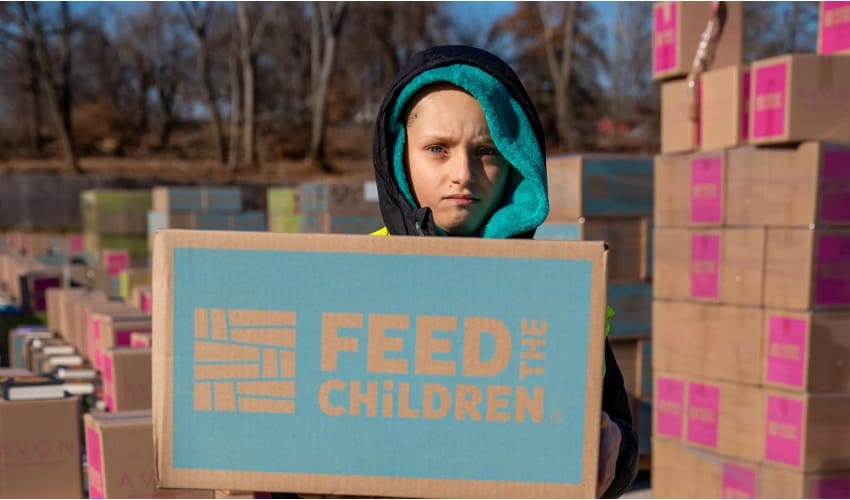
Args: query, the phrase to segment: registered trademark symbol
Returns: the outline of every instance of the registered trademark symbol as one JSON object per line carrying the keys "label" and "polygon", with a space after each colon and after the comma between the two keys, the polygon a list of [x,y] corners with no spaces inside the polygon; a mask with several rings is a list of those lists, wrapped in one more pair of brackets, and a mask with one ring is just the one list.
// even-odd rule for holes
{"label": "registered trademark symbol", "polygon": [[564,417],[563,412],[559,410],[555,410],[550,413],[550,421],[553,423],[563,423],[564,419]]}

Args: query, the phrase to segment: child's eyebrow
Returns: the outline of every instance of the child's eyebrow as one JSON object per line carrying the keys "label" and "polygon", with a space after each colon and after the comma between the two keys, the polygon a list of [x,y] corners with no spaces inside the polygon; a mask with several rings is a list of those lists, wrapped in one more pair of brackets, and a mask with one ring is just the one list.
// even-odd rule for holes
{"label": "child's eyebrow", "polygon": [[[457,139],[450,136],[439,133],[425,133],[420,136],[422,141],[431,142],[453,143]],[[481,134],[474,137],[471,142],[476,143],[482,143],[495,144],[490,134]]]}

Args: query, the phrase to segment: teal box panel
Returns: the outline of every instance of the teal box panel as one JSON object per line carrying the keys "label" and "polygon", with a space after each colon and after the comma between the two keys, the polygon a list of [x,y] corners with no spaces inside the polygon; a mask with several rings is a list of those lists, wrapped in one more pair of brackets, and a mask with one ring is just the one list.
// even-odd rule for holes
{"label": "teal box panel", "polygon": [[645,159],[585,159],[583,163],[582,187],[583,199],[582,216],[649,215],[653,213],[654,177],[654,162],[652,158]]}
{"label": "teal box panel", "polygon": [[610,337],[633,336],[639,335],[650,336],[652,329],[652,283],[609,283],[607,289],[608,305],[614,309],[615,315],[611,322]]}
{"label": "teal box panel", "polygon": [[539,226],[535,234],[535,239],[565,240],[576,241],[581,240],[581,236],[582,232],[580,223],[545,223]]}
{"label": "teal box panel", "polygon": [[[185,469],[228,470],[580,484],[582,468],[592,265],[583,260],[466,257],[185,248],[173,250],[173,337],[171,346],[173,378],[173,468]],[[455,325],[435,329],[433,336],[450,347],[431,352],[432,359],[453,368],[454,374],[429,374],[416,371],[416,331],[422,316],[454,318]],[[500,370],[479,377],[464,365],[465,340],[476,322],[470,318],[489,318],[489,331],[500,330],[502,335],[481,334],[477,359],[491,362],[497,352],[510,352]],[[381,373],[369,364],[369,325],[381,318],[375,315],[394,315],[406,321],[382,334],[396,344],[382,354],[399,372]],[[234,361],[197,358],[196,343],[203,337],[231,348],[253,347],[273,355],[235,362],[244,378],[232,379],[219,370],[233,369]],[[546,320],[544,375],[522,374],[523,329]],[[356,344],[356,349],[334,353],[334,365],[323,365],[323,347],[340,344],[323,342],[331,312],[359,317],[362,323],[330,332]],[[275,413],[254,412],[245,382],[292,382],[292,393],[261,396],[282,409]],[[478,394],[485,401],[500,390],[505,405],[497,422],[476,402],[474,411],[456,413],[458,402]],[[198,386],[216,384],[208,408],[195,409]],[[297,360],[292,371],[272,369],[283,358]],[[233,393],[233,411],[223,411],[229,402],[216,395]],[[510,339],[511,349],[496,349],[496,339]],[[523,286],[523,293],[510,293],[518,283],[527,283],[533,275],[533,286]],[[429,405],[447,412],[423,418]],[[524,395],[532,398],[540,411],[534,416]],[[351,393],[366,398],[367,402],[351,403]]]}

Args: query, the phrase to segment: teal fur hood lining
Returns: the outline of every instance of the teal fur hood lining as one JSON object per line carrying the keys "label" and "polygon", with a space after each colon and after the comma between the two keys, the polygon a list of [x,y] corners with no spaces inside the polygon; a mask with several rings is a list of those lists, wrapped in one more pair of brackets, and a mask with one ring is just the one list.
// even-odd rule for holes
{"label": "teal fur hood lining", "polygon": [[546,219],[549,209],[544,153],[540,148],[533,129],[522,107],[496,78],[476,67],[464,63],[430,69],[418,75],[403,88],[393,107],[389,122],[390,132],[394,137],[392,170],[398,186],[411,208],[417,208],[408,181],[404,164],[404,152],[406,132],[402,114],[408,101],[421,89],[433,83],[447,82],[462,88],[474,97],[482,107],[490,133],[497,149],[512,167],[510,172],[501,203],[489,219],[485,221],[478,235],[485,238],[508,238],[537,228]]}

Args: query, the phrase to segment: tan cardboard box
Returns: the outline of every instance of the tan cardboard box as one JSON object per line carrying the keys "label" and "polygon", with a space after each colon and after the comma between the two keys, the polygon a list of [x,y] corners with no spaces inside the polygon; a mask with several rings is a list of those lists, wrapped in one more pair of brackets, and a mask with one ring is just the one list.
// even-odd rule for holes
{"label": "tan cardboard box", "polygon": [[152,431],[151,410],[108,413],[94,412],[85,414],[84,418],[86,447],[88,451],[88,473],[90,498],[213,498],[213,492],[209,490],[170,490],[157,488]]}
{"label": "tan cardboard box", "polygon": [[618,154],[569,154],[567,155],[551,155],[546,158],[547,168],[547,179],[550,205],[549,220],[577,220],[581,218],[621,216],[651,216],[653,212],[653,161],[651,156]]}
{"label": "tan cardboard box", "polygon": [[804,472],[843,471],[850,470],[850,420],[846,419],[850,412],[850,394],[793,394],[789,392],[766,388],[760,389],[763,409],[763,421],[761,426],[763,450],[759,460],[765,463]]}
{"label": "tan cardboard box", "polygon": [[104,387],[104,401],[108,410],[113,411],[144,410],[151,408],[152,381],[151,362],[151,350],[147,348],[116,347],[106,350],[102,372]]}
{"label": "tan cardboard box", "polygon": [[725,211],[727,225],[753,226],[760,225],[793,227],[815,225],[822,226],[850,224],[850,149],[846,144],[817,142],[804,142],[798,146],[765,148],[745,147],[730,149],[727,154]]}
{"label": "tan cardboard box", "polygon": [[758,486],[759,498],[847,498],[850,494],[850,471],[827,473],[805,473],[795,472],[768,465],[762,464],[758,466]]}
{"label": "tan cardboard box", "polygon": [[750,144],[779,144],[813,140],[836,141],[850,141],[850,59],[841,55],[794,54],[774,57],[753,62],[751,78]]}
{"label": "tan cardboard box", "polygon": [[[100,358],[104,350],[104,338],[108,333],[104,331],[108,324],[111,329],[111,322],[125,319],[138,320],[146,318],[140,312],[122,302],[112,301],[90,305],[84,307],[85,326],[84,335],[85,354],[96,368],[100,368]],[[115,345],[113,340],[108,346]]]}
{"label": "tan cardboard box", "polygon": [[152,333],[150,332],[132,332],[130,335],[130,347],[151,347]]}
{"label": "tan cardboard box", "polygon": [[682,444],[673,440],[655,436],[652,441],[652,498],[773,498],[757,496],[759,483],[759,466],[756,462],[733,459]]}
{"label": "tan cardboard box", "polygon": [[678,439],[689,446],[696,447],[741,460],[758,461],[764,456],[765,426],[763,390],[758,387],[715,381],[655,370],[655,390],[653,396],[653,413],[654,436]]}
{"label": "tan cardboard box", "polygon": [[152,310],[152,288],[148,285],[137,285],[133,287],[131,294],[130,304],[143,312],[150,314]]}
{"label": "tan cardboard box", "polygon": [[[148,332],[152,331],[151,316],[134,310],[126,313],[112,313],[98,316],[99,336],[94,339],[95,345],[94,351],[96,356],[92,361],[95,367],[99,369],[103,368],[103,357],[108,349],[116,347],[130,346],[130,335],[134,332]],[[93,319],[93,324],[97,320]]]}
{"label": "tan cardboard box", "polygon": [[57,332],[59,330],[60,320],[60,305],[61,297],[64,292],[64,288],[57,287],[48,289],[45,293],[47,325],[47,329]]}
{"label": "tan cardboard box", "polygon": [[774,387],[796,392],[827,393],[850,393],[850,335],[850,311],[824,312],[807,312],[767,309],[765,313],[763,340],[762,378],[761,383],[766,386]]}
{"label": "tan cardboard box", "polygon": [[749,93],[750,89],[749,81],[750,77],[749,68],[745,65],[733,65],[712,70],[702,74],[700,82],[701,95],[700,102],[700,150],[711,151],[742,145],[748,142]]}
{"label": "tan cardboard box", "polygon": [[850,3],[839,1],[821,1],[819,13],[817,52],[820,54],[850,53]]}
{"label": "tan cardboard box", "polygon": [[66,292],[65,299],[62,306],[62,311],[63,317],[62,324],[62,328],[59,333],[70,343],[82,352],[86,352],[85,347],[85,316],[84,307],[90,305],[108,303],[107,295],[100,291],[90,291],[70,289],[74,291]]}
{"label": "tan cardboard box", "polygon": [[[654,2],[653,7],[653,79],[658,80],[686,76],[692,68],[693,62],[700,40],[701,35],[705,30],[711,14],[711,2]],[[741,2],[725,2],[727,14],[724,30],[716,48],[712,69],[741,64],[743,37],[742,33],[743,9]]]}
{"label": "tan cardboard box", "polygon": [[653,297],[661,299],[706,301],[726,304],[759,306],[763,304],[765,289],[764,265],[765,257],[765,228],[735,228],[708,230],[685,228],[659,228],[655,230]]}
{"label": "tan cardboard box", "polygon": [[725,150],[708,153],[700,153],[689,155],[660,155],[655,157],[656,178],[655,197],[655,224],[660,227],[689,226],[718,227],[726,225],[725,215],[728,196],[726,192],[728,154]]}
{"label": "tan cardboard box", "polygon": [[762,374],[763,321],[765,312],[761,308],[655,300],[653,304],[653,338],[652,363],[655,370],[678,373],[714,380],[752,385],[760,385]]}
{"label": "tan cardboard box", "polygon": [[62,399],[21,401],[10,401],[0,398],[0,448],[3,452],[0,462],[0,498],[82,498],[82,475],[80,429],[80,402],[75,396]]}
{"label": "tan cardboard box", "polygon": [[700,123],[698,113],[701,89],[698,81],[693,92],[690,88],[687,78],[661,83],[661,150],[662,154],[689,152],[695,151],[699,147],[700,133]]}
{"label": "tan cardboard box", "polygon": [[[280,491],[402,497],[593,496],[596,490],[605,306],[605,252],[600,242],[539,241],[211,232],[163,230],[156,236],[154,258],[153,410],[157,471],[161,486],[241,491]],[[522,294],[506,294],[519,280],[525,283]],[[453,287],[442,286],[449,275]]]}
{"label": "tan cardboard box", "polygon": [[841,309],[850,307],[850,229],[799,229],[767,228],[767,249],[765,262],[764,305],[771,308],[799,310],[816,309]]}

